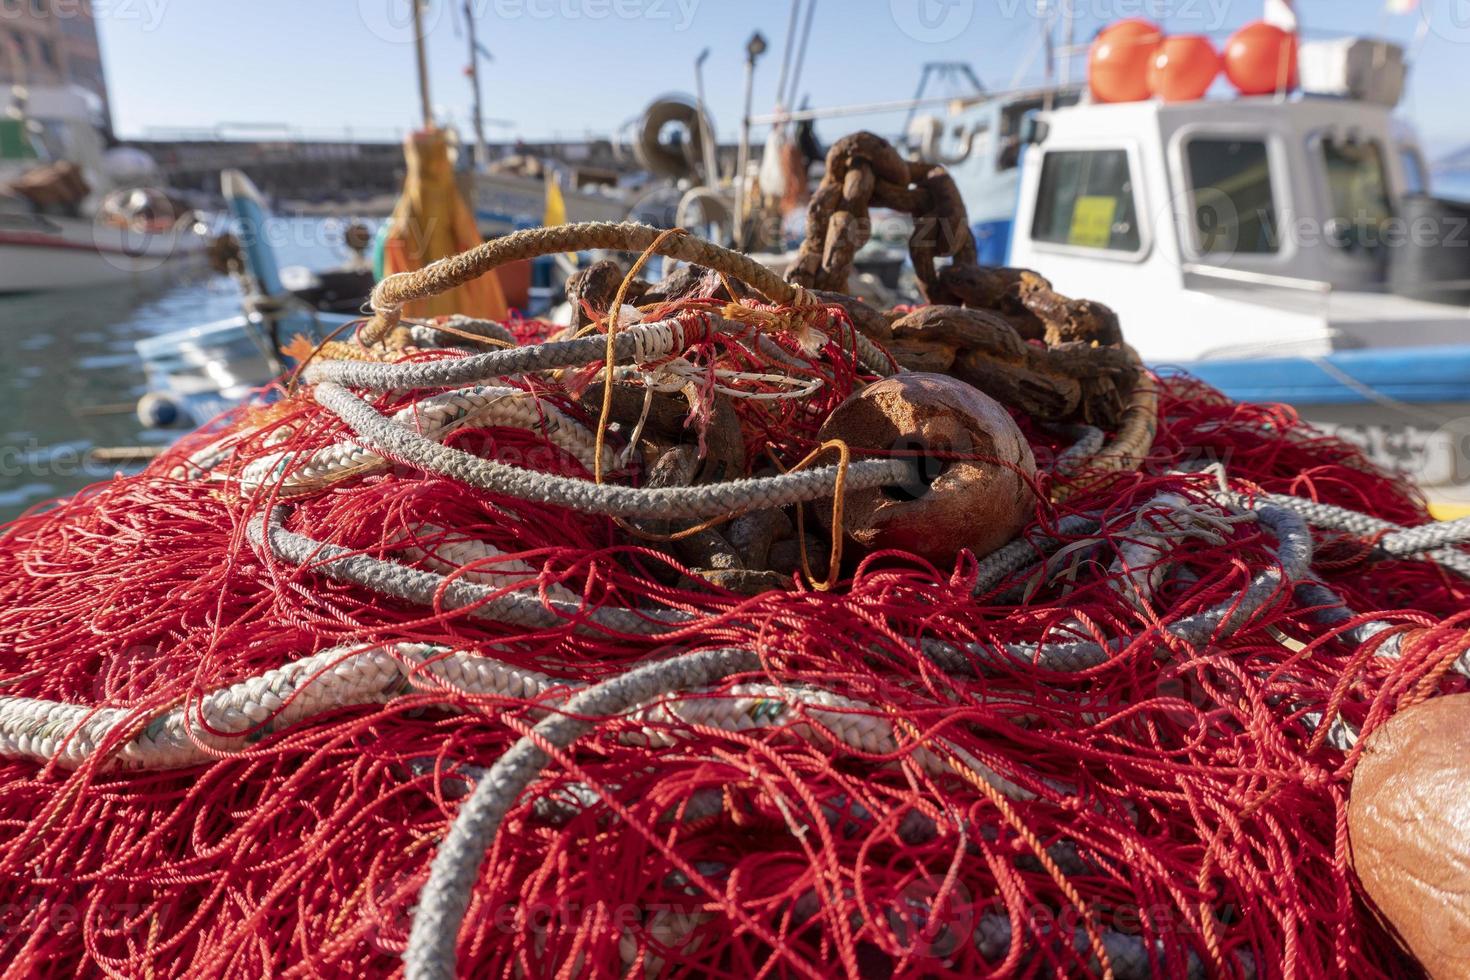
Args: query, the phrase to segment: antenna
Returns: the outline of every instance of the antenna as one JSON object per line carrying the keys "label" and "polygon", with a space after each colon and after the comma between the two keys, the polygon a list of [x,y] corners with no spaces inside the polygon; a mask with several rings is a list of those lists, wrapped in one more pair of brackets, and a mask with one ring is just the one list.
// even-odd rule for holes
{"label": "antenna", "polygon": [[479,71],[479,62],[482,57],[487,61],[492,60],[490,52],[478,43],[477,36],[477,27],[472,0],[464,0],[463,9],[467,30],[469,49],[469,61],[467,70],[472,88],[472,118],[476,141],[475,148],[475,161],[476,169],[484,169],[488,164],[488,151],[485,135],[485,122],[483,116],[482,96]]}

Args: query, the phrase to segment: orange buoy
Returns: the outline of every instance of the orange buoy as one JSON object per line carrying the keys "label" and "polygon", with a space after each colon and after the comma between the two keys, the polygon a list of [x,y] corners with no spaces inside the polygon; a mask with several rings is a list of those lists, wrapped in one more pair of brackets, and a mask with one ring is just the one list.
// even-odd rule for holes
{"label": "orange buoy", "polygon": [[1297,86],[1297,36],[1263,20],[1246,25],[1232,36],[1226,46],[1224,58],[1226,75],[1242,95],[1265,95],[1293,89]]}
{"label": "orange buoy", "polygon": [[1142,18],[1131,18],[1109,26],[1098,34],[1091,47],[1089,59],[1089,81],[1093,98],[1100,102],[1128,102],[1145,100],[1151,96],[1150,69],[1156,52],[1163,39],[1163,34],[1158,25]]}
{"label": "orange buoy", "polygon": [[1470,694],[1461,693],[1429,700],[1402,711],[1368,737],[1352,778],[1348,812],[1348,825],[1354,870],[1374,904],[1431,977],[1462,977],[1470,975]]}
{"label": "orange buoy", "polygon": [[1150,69],[1150,87],[1153,95],[1169,102],[1192,101],[1203,97],[1220,73],[1222,61],[1220,55],[1209,39],[1201,35],[1180,35],[1167,37],[1158,48]]}

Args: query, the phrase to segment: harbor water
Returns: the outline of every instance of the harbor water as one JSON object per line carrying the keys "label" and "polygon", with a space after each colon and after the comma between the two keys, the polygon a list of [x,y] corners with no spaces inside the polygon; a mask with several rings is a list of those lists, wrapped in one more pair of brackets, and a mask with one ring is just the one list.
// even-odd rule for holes
{"label": "harbor water", "polygon": [[[0,390],[7,392],[5,416],[0,421],[0,521],[6,521],[35,506],[123,472],[133,472],[142,467],[90,461],[88,452],[97,447],[160,446],[178,437],[179,431],[149,430],[139,423],[133,407],[146,389],[143,371],[133,343],[143,338],[240,315],[240,291],[231,279],[211,273],[202,263],[184,268],[170,267],[132,283],[105,288],[0,296],[0,340],[6,352],[0,359]],[[276,218],[268,234],[282,264],[325,269],[345,262],[340,219]]]}

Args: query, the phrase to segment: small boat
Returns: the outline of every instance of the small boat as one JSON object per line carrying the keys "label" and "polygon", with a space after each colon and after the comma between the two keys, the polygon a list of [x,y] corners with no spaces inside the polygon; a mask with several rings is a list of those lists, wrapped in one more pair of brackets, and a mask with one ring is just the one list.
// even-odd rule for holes
{"label": "small boat", "polygon": [[10,117],[0,119],[0,294],[87,287],[119,283],[203,256],[206,242],[194,213],[163,191],[128,184],[151,176],[151,161],[140,161],[134,151],[105,151],[95,97],[77,88],[13,88],[9,89]]}
{"label": "small boat", "polygon": [[114,226],[80,218],[58,218],[36,213],[0,211],[0,293],[40,291],[107,285],[131,280],[183,259],[196,259],[202,255],[204,240],[194,230],[192,217],[161,227]]}
{"label": "small boat", "polygon": [[[349,310],[359,307],[373,279],[368,270],[351,283],[346,272],[325,281],[338,283],[344,294],[357,294],[345,299],[332,289],[322,289],[322,279],[302,280],[300,293],[289,290],[266,231],[270,213],[259,190],[242,172],[230,170],[222,173],[221,188],[237,228],[238,260],[244,312],[240,316],[147,338],[134,345],[144,365],[148,388],[136,410],[143,424],[154,427],[197,426],[234,407],[282,374],[290,364],[280,348],[298,334],[315,341],[356,318]],[[316,298],[321,308],[308,301]]]}

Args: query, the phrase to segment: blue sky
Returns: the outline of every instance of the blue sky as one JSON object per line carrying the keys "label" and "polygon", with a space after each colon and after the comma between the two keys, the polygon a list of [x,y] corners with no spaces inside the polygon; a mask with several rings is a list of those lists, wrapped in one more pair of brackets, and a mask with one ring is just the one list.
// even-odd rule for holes
{"label": "blue sky", "polygon": [[[412,49],[406,27],[407,0],[95,0],[118,130],[136,136],[152,127],[207,126],[222,122],[283,124],[308,129],[345,127],[384,133],[414,126],[418,114]],[[534,138],[608,133],[660,93],[693,90],[693,60],[705,46],[711,49],[704,76],[720,134],[731,137],[739,126],[744,40],[758,27],[772,44],[757,73],[757,110],[769,108],[775,97],[790,0],[469,0],[494,61],[483,69],[487,116],[510,120],[514,127],[490,133]],[[820,106],[910,97],[925,61],[968,61],[989,87],[1005,87],[1034,52],[1039,35],[1038,0],[819,0],[800,92]],[[1470,142],[1459,97],[1470,88],[1470,0],[1426,0],[1430,26],[1404,107],[1436,154]],[[1075,0],[1082,39],[1113,18],[1144,13],[1175,32],[1224,35],[1261,14],[1261,0]],[[443,115],[462,122],[468,118],[465,40],[456,30],[463,0],[432,0],[429,38],[433,99]],[[1299,0],[1298,8],[1308,31],[1378,33],[1409,43],[1421,17],[1383,14],[1384,0]],[[826,140],[861,125],[891,132],[901,120],[890,116],[827,123],[819,130]],[[1039,58],[1027,78],[1040,77]]]}

